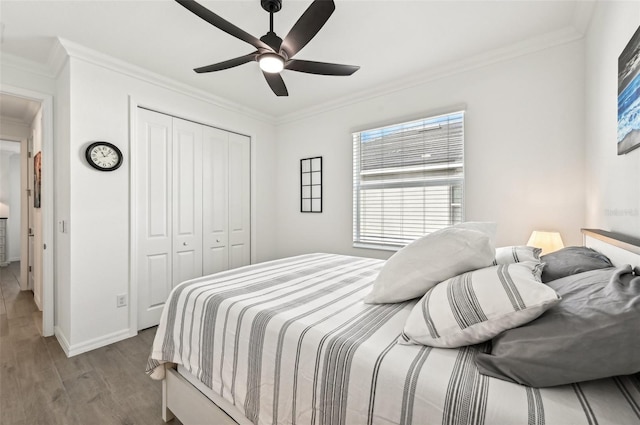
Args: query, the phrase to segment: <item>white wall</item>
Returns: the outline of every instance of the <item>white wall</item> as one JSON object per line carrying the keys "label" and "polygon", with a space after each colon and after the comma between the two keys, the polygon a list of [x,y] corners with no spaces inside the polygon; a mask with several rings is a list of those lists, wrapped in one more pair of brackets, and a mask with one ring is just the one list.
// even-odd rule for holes
{"label": "white wall", "polygon": [[9,157],[9,170],[10,178],[9,197],[9,202],[11,210],[11,215],[7,223],[8,241],[8,253],[7,257],[8,261],[20,261],[21,247],[20,233],[21,215],[21,157],[19,153],[15,153]]}
{"label": "white wall", "polygon": [[[15,153],[9,150],[0,149],[0,201],[7,206],[10,202],[10,179],[11,181],[10,173],[9,158]],[[8,212],[11,214],[11,211]]]}
{"label": "white wall", "polygon": [[[129,294],[137,288],[129,279],[130,247],[129,236],[130,204],[129,200],[130,98],[141,105],[175,115],[252,136],[253,174],[252,201],[256,207],[254,217],[254,260],[263,261],[275,257],[274,240],[275,203],[273,198],[275,135],[273,124],[261,121],[213,104],[71,56],[69,72],[69,138],[59,141],[67,145],[57,155],[57,166],[68,165],[69,176],[60,175],[56,203],[69,201],[68,212],[59,207],[57,220],[65,220],[69,227],[68,235],[57,234],[61,238],[69,238],[69,269],[59,274],[58,284],[60,292],[70,297],[69,312],[69,328],[63,331],[71,352],[76,353],[125,337],[131,326],[129,310],[134,303],[129,303],[129,308],[116,308],[117,294]],[[89,166],[84,159],[85,149],[89,143],[99,140],[110,141],[124,152],[124,166],[113,172],[99,172]]]}
{"label": "white wall", "polygon": [[20,260],[20,218],[21,214],[20,195],[20,157],[19,150],[21,141],[10,141],[2,140],[0,143],[0,202],[7,206],[9,210],[8,219],[6,223],[7,231],[5,238],[6,258],[9,262]]}
{"label": "white wall", "polygon": [[[277,228],[279,257],[307,252],[324,251],[385,258],[392,253],[352,248],[352,132],[457,109],[458,105],[466,105],[465,127],[466,185],[466,219],[498,221],[497,245],[524,244],[533,229],[560,231],[566,244],[581,244],[580,229],[584,221],[584,105],[583,44],[577,41],[421,84],[417,86],[366,100],[278,126],[278,172],[277,185],[278,213]],[[306,157],[323,155],[323,214],[299,213],[299,160]]]}
{"label": "white wall", "polygon": [[[70,208],[70,152],[69,148],[70,130],[70,66],[67,61],[61,70],[56,82],[56,95],[54,99],[54,165],[54,184],[55,192],[54,196],[55,222],[71,217]],[[54,230],[55,250],[54,266],[55,274],[55,289],[54,293],[55,305],[54,317],[56,337],[67,347],[69,343],[66,339],[71,333],[71,240],[68,232],[62,233]]]}
{"label": "white wall", "polygon": [[616,151],[617,135],[617,89],[618,57],[640,25],[640,2],[598,2],[586,38],[586,82],[585,86],[586,90],[586,223],[587,227],[619,232],[640,238],[640,148],[625,155],[618,156]]}

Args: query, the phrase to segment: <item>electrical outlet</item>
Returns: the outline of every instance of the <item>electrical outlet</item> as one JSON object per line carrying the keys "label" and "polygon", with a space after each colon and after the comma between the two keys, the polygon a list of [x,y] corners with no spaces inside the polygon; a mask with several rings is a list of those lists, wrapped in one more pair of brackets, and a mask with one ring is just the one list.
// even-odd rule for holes
{"label": "electrical outlet", "polygon": [[117,295],[117,307],[125,307],[127,304],[127,295],[125,294],[119,294],[121,295]]}

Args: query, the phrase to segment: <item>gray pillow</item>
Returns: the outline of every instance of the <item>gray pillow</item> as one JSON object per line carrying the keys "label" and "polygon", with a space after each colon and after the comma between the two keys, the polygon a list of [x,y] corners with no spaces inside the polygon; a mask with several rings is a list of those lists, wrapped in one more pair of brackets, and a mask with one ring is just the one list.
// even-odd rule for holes
{"label": "gray pillow", "polygon": [[542,256],[540,260],[546,264],[542,274],[542,282],[546,283],[553,280],[588,271],[612,267],[613,266],[609,259],[604,255],[590,248],[573,246],[564,248],[558,251]]}
{"label": "gray pillow", "polygon": [[478,354],[476,361],[480,373],[502,379],[534,387],[546,387],[640,372],[640,339],[638,335],[640,327],[640,276],[633,276],[630,265],[616,269],[596,270],[552,281],[547,284],[563,297],[561,301],[535,320],[521,327],[509,330],[493,339],[491,353]]}

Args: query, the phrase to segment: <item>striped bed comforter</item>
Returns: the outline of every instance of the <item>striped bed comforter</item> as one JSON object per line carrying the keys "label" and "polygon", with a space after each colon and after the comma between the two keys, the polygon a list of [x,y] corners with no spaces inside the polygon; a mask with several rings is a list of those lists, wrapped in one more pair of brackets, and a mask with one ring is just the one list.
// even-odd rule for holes
{"label": "striped bed comforter", "polygon": [[329,254],[310,254],[253,265],[185,282],[174,289],[165,307],[149,361],[148,373],[166,362],[181,364],[207,386],[230,402],[252,422],[258,424],[418,424],[485,425],[600,424],[640,424],[640,381],[639,377],[621,377],[545,389],[535,389],[479,375],[473,358],[485,345],[448,349],[401,345],[396,342],[414,302],[369,306],[362,302],[384,261]]}

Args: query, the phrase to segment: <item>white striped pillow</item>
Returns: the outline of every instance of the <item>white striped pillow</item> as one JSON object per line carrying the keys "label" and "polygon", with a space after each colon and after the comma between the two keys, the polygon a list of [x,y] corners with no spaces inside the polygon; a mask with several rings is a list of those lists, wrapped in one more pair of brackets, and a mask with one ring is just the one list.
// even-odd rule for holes
{"label": "white striped pillow", "polygon": [[543,264],[536,262],[521,262],[513,264],[494,266],[459,275],[437,285],[427,293],[415,306],[407,319],[399,342],[405,344],[421,344],[430,346],[451,348],[475,344],[487,341],[505,330],[520,326],[536,318],[549,308],[559,302],[560,298],[554,290],[539,281]]}
{"label": "white striped pillow", "polygon": [[518,263],[518,262],[529,261],[540,262],[540,255],[542,250],[539,248],[527,246],[507,246],[496,248],[495,258],[493,264],[496,265]]}
{"label": "white striped pillow", "polygon": [[493,243],[488,235],[479,231],[458,227],[448,227],[434,232],[415,240],[398,251],[386,261],[375,281],[371,292],[365,297],[364,302],[370,304],[395,303],[421,297],[431,288],[444,280],[468,271],[490,266],[495,256],[495,249]]}

